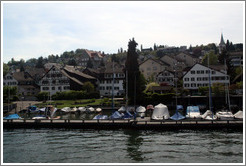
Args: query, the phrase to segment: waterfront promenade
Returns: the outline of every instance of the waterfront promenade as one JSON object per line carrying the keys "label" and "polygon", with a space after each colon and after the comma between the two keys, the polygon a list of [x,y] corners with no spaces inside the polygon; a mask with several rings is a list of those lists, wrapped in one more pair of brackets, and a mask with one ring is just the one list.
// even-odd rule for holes
{"label": "waterfront promenade", "polygon": [[135,120],[131,119],[127,120],[75,120],[63,119],[55,120],[47,119],[37,120],[26,119],[10,120],[3,120],[3,127],[6,128],[67,128],[74,129],[72,128],[89,129],[131,129],[142,130],[140,129],[147,130],[168,130],[191,129],[195,130],[210,129],[230,129],[243,130],[243,120],[214,120],[212,121],[208,120],[204,120],[196,119],[198,120],[191,119],[187,119],[179,121],[169,120],[159,120],[161,121],[152,120],[148,117],[144,118],[145,119],[138,118]]}

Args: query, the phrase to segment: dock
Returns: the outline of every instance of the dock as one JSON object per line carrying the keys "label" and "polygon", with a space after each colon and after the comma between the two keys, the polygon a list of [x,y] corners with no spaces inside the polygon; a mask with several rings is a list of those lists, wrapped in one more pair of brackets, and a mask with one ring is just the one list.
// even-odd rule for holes
{"label": "dock", "polygon": [[125,129],[146,130],[178,130],[182,129],[201,130],[213,129],[217,130],[226,129],[232,129],[239,130],[243,131],[243,120],[203,120],[196,119],[198,120],[191,119],[191,120],[187,119],[178,121],[170,120],[158,120],[143,119],[139,118],[135,120],[131,119],[125,120],[81,120],[57,119],[51,120],[53,119],[42,119],[37,120],[27,119],[3,120],[3,129],[28,128],[57,128],[80,129],[97,129],[101,130],[116,129]]}

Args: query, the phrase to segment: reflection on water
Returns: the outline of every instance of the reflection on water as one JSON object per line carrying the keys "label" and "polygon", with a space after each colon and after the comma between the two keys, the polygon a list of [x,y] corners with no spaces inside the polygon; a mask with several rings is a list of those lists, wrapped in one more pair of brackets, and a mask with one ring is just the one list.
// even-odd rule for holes
{"label": "reflection on water", "polygon": [[139,131],[129,130],[125,130],[124,133],[126,135],[128,135],[127,144],[126,142],[128,155],[132,160],[137,161],[143,161],[142,152],[140,151],[140,147],[142,144],[143,138],[141,136],[141,132]]}
{"label": "reflection on water", "polygon": [[110,130],[93,130],[71,129],[18,129],[10,130],[4,129],[3,136],[3,162],[6,163],[243,163],[243,133],[230,131],[193,131],[189,130],[173,131],[160,131]]}

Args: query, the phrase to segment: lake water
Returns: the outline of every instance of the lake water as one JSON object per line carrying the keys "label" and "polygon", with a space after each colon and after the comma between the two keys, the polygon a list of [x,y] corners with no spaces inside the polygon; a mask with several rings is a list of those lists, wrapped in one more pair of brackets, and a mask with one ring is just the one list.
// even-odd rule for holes
{"label": "lake water", "polygon": [[15,130],[3,129],[3,163],[243,163],[243,131],[231,131],[227,130],[221,131],[198,131],[190,130],[166,131],[120,130],[108,130],[56,129],[13,129]]}

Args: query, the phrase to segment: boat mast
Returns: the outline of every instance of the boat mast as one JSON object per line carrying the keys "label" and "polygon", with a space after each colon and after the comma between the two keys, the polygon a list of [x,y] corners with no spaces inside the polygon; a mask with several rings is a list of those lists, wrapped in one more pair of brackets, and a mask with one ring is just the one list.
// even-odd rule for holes
{"label": "boat mast", "polygon": [[126,108],[128,105],[128,71],[126,69]]}
{"label": "boat mast", "polygon": [[209,77],[209,108],[212,113],[212,120],[213,118],[213,113],[212,106],[212,102],[211,89],[211,69],[209,67],[209,53],[208,55],[208,65],[209,71],[208,69],[209,73],[208,71]]}
{"label": "boat mast", "polygon": [[114,60],[113,62],[113,76],[112,74],[113,78],[112,89],[112,110],[114,110]]}
{"label": "boat mast", "polygon": [[[228,104],[229,111],[231,112],[230,103],[229,87],[227,86],[229,86],[226,82],[225,84],[225,88],[226,100],[226,104]],[[226,59],[224,59],[225,73],[226,74],[227,74],[226,69]],[[230,84],[230,80],[229,78],[229,82]],[[227,112],[228,112],[227,108],[226,111]]]}
{"label": "boat mast", "polygon": [[178,111],[177,110],[177,73],[176,75],[177,68],[177,64],[175,64],[175,75],[176,89],[176,115]]}

